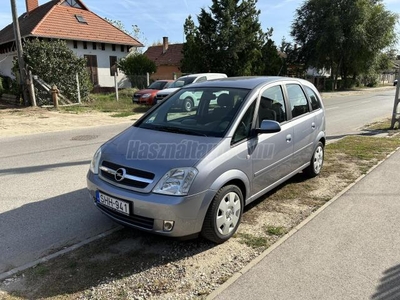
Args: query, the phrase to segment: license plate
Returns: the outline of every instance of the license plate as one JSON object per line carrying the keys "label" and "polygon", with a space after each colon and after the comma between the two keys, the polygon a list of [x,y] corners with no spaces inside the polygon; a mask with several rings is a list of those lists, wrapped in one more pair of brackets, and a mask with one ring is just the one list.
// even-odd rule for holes
{"label": "license plate", "polygon": [[125,201],[111,197],[98,191],[96,197],[97,202],[105,206],[124,214],[128,215],[130,214],[130,210],[129,203]]}

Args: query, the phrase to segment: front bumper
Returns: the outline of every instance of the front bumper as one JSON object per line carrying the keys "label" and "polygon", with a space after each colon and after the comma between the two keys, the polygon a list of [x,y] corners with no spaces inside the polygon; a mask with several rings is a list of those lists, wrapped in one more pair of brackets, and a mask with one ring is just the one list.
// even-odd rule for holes
{"label": "front bumper", "polygon": [[[158,234],[174,237],[180,237],[192,235],[200,232],[202,227],[204,218],[208,208],[215,194],[214,190],[208,190],[198,194],[180,197],[156,194],[152,193],[147,194],[135,192],[114,186],[104,181],[89,171],[87,177],[87,186],[92,200],[97,207],[105,214],[119,223],[123,225]],[[96,190],[111,196],[131,203],[132,211],[130,215],[126,216],[102,205],[96,202]],[[174,228],[170,231],[163,231],[164,221],[174,221]]]}

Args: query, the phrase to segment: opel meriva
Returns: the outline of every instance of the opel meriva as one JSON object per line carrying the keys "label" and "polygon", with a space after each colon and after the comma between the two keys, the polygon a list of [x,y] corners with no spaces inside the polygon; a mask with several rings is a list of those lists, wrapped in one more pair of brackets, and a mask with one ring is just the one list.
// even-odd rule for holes
{"label": "opel meriva", "polygon": [[[190,236],[200,233],[206,238],[217,243],[222,243],[231,237],[239,226],[245,206],[301,171],[308,176],[319,175],[323,164],[325,140],[325,114],[320,95],[314,86],[305,80],[279,77],[241,77],[215,80],[189,85],[179,90],[151,109],[131,127],[102,145],[94,155],[87,177],[87,182],[92,201],[105,214],[123,225],[172,237]],[[177,104],[187,92],[199,95],[199,104],[194,110],[187,111]]]}

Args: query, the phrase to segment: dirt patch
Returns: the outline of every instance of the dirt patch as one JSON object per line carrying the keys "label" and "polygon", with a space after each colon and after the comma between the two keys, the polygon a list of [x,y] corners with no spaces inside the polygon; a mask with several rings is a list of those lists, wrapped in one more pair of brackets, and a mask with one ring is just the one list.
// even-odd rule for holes
{"label": "dirt patch", "polygon": [[83,128],[102,125],[107,125],[123,123],[132,123],[139,118],[143,114],[139,114],[123,117],[112,117],[113,113],[104,113],[95,111],[88,113],[71,113],[59,111],[53,109],[35,108],[31,107],[25,108],[11,108],[2,106],[4,108],[0,108],[0,137],[5,137],[32,134],[39,133],[61,131],[71,129]]}

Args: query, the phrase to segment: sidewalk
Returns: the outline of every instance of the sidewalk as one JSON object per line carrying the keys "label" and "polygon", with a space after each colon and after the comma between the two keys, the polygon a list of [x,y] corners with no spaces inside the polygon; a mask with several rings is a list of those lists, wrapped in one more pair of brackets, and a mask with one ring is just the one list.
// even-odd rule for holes
{"label": "sidewalk", "polygon": [[259,261],[242,270],[243,275],[227,282],[218,290],[211,294],[209,299],[275,299],[280,300],[325,299],[356,299],[391,300],[400,299],[400,150],[395,153],[333,202],[272,251],[267,251]]}

